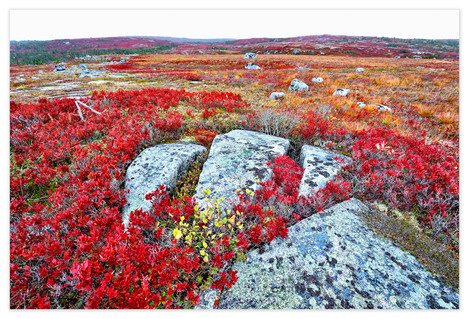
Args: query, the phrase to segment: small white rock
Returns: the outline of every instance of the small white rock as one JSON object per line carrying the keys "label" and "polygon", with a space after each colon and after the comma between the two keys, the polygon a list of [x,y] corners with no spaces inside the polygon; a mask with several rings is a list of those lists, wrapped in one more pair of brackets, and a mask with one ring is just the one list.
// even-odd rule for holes
{"label": "small white rock", "polygon": [[336,90],[333,94],[334,95],[347,96],[350,91],[349,89],[340,89]]}
{"label": "small white rock", "polygon": [[319,77],[314,77],[312,80],[312,82],[322,83],[324,81],[323,78]]}
{"label": "small white rock", "polygon": [[297,79],[293,79],[291,83],[289,89],[289,91],[306,91],[309,89],[308,85],[301,81]]}
{"label": "small white rock", "polygon": [[359,72],[364,72],[364,69],[362,68],[356,68],[356,70],[354,71]]}
{"label": "small white rock", "polygon": [[273,92],[272,94],[271,92],[270,99],[276,100],[279,99],[283,99],[285,97],[285,93],[283,92]]}
{"label": "small white rock", "polygon": [[245,67],[245,69],[261,69],[259,65],[258,67],[258,65],[251,62],[249,62]]}

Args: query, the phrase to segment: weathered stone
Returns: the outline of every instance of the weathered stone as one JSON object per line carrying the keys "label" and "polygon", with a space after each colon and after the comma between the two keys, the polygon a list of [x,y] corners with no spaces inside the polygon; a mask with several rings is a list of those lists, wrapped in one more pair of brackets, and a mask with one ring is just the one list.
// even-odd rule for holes
{"label": "weathered stone", "polygon": [[283,99],[285,97],[285,93],[283,92],[273,92],[272,94],[271,92],[270,99],[278,100],[276,99]]}
{"label": "weathered stone", "polygon": [[58,72],[66,70],[65,66],[61,64],[57,65],[55,65],[55,71],[59,71]]}
{"label": "weathered stone", "polygon": [[245,67],[245,69],[261,69],[259,65],[258,67],[258,65],[251,62],[248,62]]}
{"label": "weathered stone", "polygon": [[272,175],[272,170],[266,163],[271,161],[276,157],[286,154],[289,147],[289,141],[285,139],[257,132],[244,130],[235,130],[222,135],[217,135],[213,141],[208,158],[203,167],[195,193],[194,197],[199,205],[204,206],[205,204],[204,198],[206,197],[203,191],[208,189],[211,191],[210,198],[218,199],[224,196],[225,200],[223,207],[230,206],[229,201],[238,199],[237,190],[244,190],[248,188],[252,191],[259,189],[259,183],[268,180]]}
{"label": "weathered stone", "polygon": [[249,52],[245,54],[243,58],[244,59],[255,59],[257,58],[257,54],[252,52]]}
{"label": "weathered stone", "polygon": [[79,64],[79,68],[84,69],[88,69],[88,68],[86,64]]}
{"label": "weathered stone", "polygon": [[356,68],[355,72],[364,72],[364,68]]}
{"label": "weathered stone", "polygon": [[323,82],[323,78],[319,77],[314,77],[313,79],[312,77],[312,82],[321,83]]}
{"label": "weathered stone", "polygon": [[299,195],[304,196],[309,196],[312,192],[316,192],[320,189],[325,187],[326,183],[332,179],[335,176],[342,166],[351,163],[351,158],[338,153],[308,145],[304,145],[301,150],[300,157],[300,166],[305,169],[299,188]]}
{"label": "weathered stone", "polygon": [[350,89],[346,89],[347,88],[343,89],[338,89],[332,94],[334,95],[347,96],[350,91]]}
{"label": "weathered stone", "polygon": [[361,108],[366,107],[368,104],[365,102],[357,102],[357,105]]}
{"label": "weathered stone", "polygon": [[127,170],[125,184],[126,196],[128,202],[123,209],[123,220],[125,225],[128,225],[130,213],[135,210],[141,208],[146,211],[151,209],[151,201],[145,199],[145,195],[156,190],[160,185],[164,185],[167,190],[173,190],[178,179],[189,167],[192,162],[207,149],[203,146],[192,144],[161,144],[150,148],[145,149],[132,163]]}
{"label": "weathered stone", "polygon": [[222,292],[217,308],[226,309],[303,309],[353,308],[362,309],[369,308],[400,309],[459,308],[459,294],[446,287],[433,275],[423,268],[415,257],[399,248],[392,241],[376,236],[357,215],[361,211],[366,211],[367,207],[356,199],[351,199],[301,221],[289,228],[289,236],[285,239],[278,237],[262,248],[262,252],[257,249],[247,253],[247,260],[235,264],[232,270],[237,271],[238,280],[232,288]]}
{"label": "weathered stone", "polygon": [[309,89],[308,85],[301,81],[297,79],[293,79],[289,87],[289,91],[306,91]]}

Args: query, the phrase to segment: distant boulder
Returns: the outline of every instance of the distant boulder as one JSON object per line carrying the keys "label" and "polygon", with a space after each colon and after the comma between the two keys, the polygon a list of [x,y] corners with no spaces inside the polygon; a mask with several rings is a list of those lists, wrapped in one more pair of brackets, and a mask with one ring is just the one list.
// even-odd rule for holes
{"label": "distant boulder", "polygon": [[257,54],[252,52],[249,52],[245,54],[243,58],[244,59],[255,59],[257,58]]}
{"label": "distant boulder", "polygon": [[383,111],[392,112],[394,111],[389,107],[385,105],[381,104],[377,104],[379,105],[377,107],[379,111]]}
{"label": "distant boulder", "polygon": [[362,108],[367,106],[368,104],[365,102],[357,102],[357,105]]}
{"label": "distant boulder", "polygon": [[356,68],[355,72],[364,72],[364,69],[362,68]]}
{"label": "distant boulder", "polygon": [[66,69],[64,65],[60,64],[59,65],[55,65],[55,71],[60,71],[58,72],[62,71],[65,71]]}
{"label": "distant boulder", "polygon": [[334,95],[347,96],[350,91],[349,89],[340,89],[336,90],[333,94]]}
{"label": "distant boulder", "polygon": [[323,82],[323,78],[319,77],[314,77],[312,80],[312,82],[321,83]]}
{"label": "distant boulder", "polygon": [[301,81],[297,79],[293,79],[291,83],[289,89],[289,91],[308,91],[309,88],[308,85]]}
{"label": "distant boulder", "polygon": [[272,94],[271,92],[270,99],[276,100],[279,99],[283,99],[285,97],[285,93],[283,92],[273,92]]}
{"label": "distant boulder", "polygon": [[87,65],[85,64],[79,64],[79,68],[83,69],[87,69]]}
{"label": "distant boulder", "polygon": [[259,65],[258,67],[258,65],[251,62],[249,62],[245,67],[245,69],[252,69],[250,70],[257,69],[261,69]]}

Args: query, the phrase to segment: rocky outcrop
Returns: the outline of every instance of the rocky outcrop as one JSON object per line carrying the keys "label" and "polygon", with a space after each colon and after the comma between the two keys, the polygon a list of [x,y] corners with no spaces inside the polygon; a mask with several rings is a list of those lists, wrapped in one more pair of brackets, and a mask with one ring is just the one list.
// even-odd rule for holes
{"label": "rocky outcrop", "polygon": [[229,206],[229,201],[237,199],[237,189],[244,190],[248,187],[251,191],[259,189],[259,183],[268,180],[272,174],[272,170],[266,163],[279,156],[286,154],[289,148],[289,141],[285,139],[257,132],[244,130],[234,130],[228,133],[216,136],[212,144],[208,158],[203,167],[195,193],[194,197],[199,205],[204,205],[204,199],[206,196],[203,191],[209,189],[211,198],[217,199],[225,196],[225,206]]}
{"label": "rocky outcrop", "polygon": [[333,94],[333,95],[346,96],[349,94],[350,90],[351,89],[346,89],[346,88],[344,89],[337,89]]}
{"label": "rocky outcrop", "polygon": [[306,91],[309,89],[308,85],[301,81],[297,79],[293,79],[289,87],[289,91]]}
{"label": "rocky outcrop", "polygon": [[245,54],[243,58],[244,59],[255,59],[257,58],[257,54],[252,52],[249,52]]}
{"label": "rocky outcrop", "polygon": [[279,99],[283,99],[285,97],[285,93],[283,92],[273,92],[272,94],[271,92],[270,99],[276,100]]}
{"label": "rocky outcrop", "polygon": [[342,166],[351,163],[351,158],[338,153],[312,146],[304,145],[301,150],[300,157],[300,166],[305,169],[300,185],[299,191],[299,195],[304,196],[309,196],[312,192],[316,192],[320,189],[325,187],[326,183],[332,179],[335,176]]}
{"label": "rocky outcrop", "polygon": [[64,71],[66,70],[65,66],[61,64],[57,65],[55,65],[55,71],[59,72]]}
{"label": "rocky outcrop", "polygon": [[153,147],[145,149],[132,163],[127,170],[125,181],[126,198],[128,202],[123,209],[123,219],[124,225],[128,226],[129,217],[130,213],[135,210],[141,208],[145,211],[151,209],[151,201],[145,199],[146,194],[154,191],[161,185],[165,185],[166,189],[171,190],[175,187],[178,179],[190,166],[191,163],[207,149],[203,146],[192,144],[161,144]]}
{"label": "rocky outcrop", "polygon": [[[459,295],[439,282],[434,276],[424,269],[415,257],[397,247],[390,241],[379,237],[363,223],[357,215],[358,212],[367,210],[366,206],[356,199],[351,199],[301,221],[289,228],[289,236],[284,239],[279,237],[260,249],[253,250],[247,254],[247,260],[235,264],[233,268],[239,278],[236,284],[229,290],[222,292],[217,308],[228,309],[242,309],[246,308],[265,309],[342,309],[355,308],[412,309],[459,308]],[[204,301],[212,301],[213,306],[214,298],[205,298]],[[210,307],[202,304],[199,308]]]}
{"label": "rocky outcrop", "polygon": [[257,65],[257,64],[250,62],[248,62],[245,67],[245,69],[261,69],[260,66]]}

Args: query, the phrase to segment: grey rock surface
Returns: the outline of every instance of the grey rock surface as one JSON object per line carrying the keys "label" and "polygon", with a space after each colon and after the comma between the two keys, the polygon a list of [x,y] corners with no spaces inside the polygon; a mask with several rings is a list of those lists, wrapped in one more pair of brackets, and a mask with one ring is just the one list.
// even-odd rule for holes
{"label": "grey rock surface", "polygon": [[350,91],[350,89],[338,89],[332,94],[334,95],[347,96]]}
{"label": "grey rock surface", "polygon": [[335,176],[342,166],[351,163],[351,158],[325,149],[308,145],[304,145],[301,150],[300,157],[300,166],[305,169],[300,185],[299,191],[299,195],[304,196],[309,196],[312,192],[316,192],[320,189],[325,187],[326,183],[332,179]]}
{"label": "grey rock surface", "polygon": [[228,133],[216,136],[212,144],[208,158],[203,167],[194,196],[199,206],[205,207],[204,199],[206,196],[202,191],[210,189],[210,197],[216,199],[225,197],[224,205],[229,207],[229,201],[238,198],[236,191],[239,189],[244,191],[247,187],[252,191],[259,189],[259,185],[257,181],[262,182],[268,180],[272,175],[272,170],[266,163],[277,157],[286,154],[289,148],[289,141],[285,139],[257,132],[245,130],[234,130]]}
{"label": "grey rock surface", "polygon": [[260,66],[257,65],[257,64],[250,62],[248,62],[245,67],[245,69],[261,69]]}
{"label": "grey rock surface", "polygon": [[172,190],[176,185],[178,178],[189,168],[191,163],[197,159],[206,149],[205,147],[193,144],[161,144],[146,149],[136,157],[127,170],[125,181],[125,190],[130,192],[126,193],[127,203],[123,209],[123,219],[124,225],[128,225],[130,213],[135,210],[141,208],[146,211],[151,209],[151,201],[145,199],[146,194],[154,191],[161,185],[165,185],[167,190]]}
{"label": "grey rock surface", "polygon": [[323,78],[319,77],[314,77],[313,79],[312,77],[312,82],[321,83],[323,82]]}
{"label": "grey rock surface", "polygon": [[309,89],[308,85],[301,81],[297,79],[293,79],[289,87],[289,91],[306,91]]}
{"label": "grey rock surface", "polygon": [[356,68],[355,72],[364,72],[364,68]]}
{"label": "grey rock surface", "polygon": [[252,52],[249,52],[245,54],[243,58],[244,59],[255,59],[257,58],[257,54]]}
{"label": "grey rock surface", "polygon": [[233,268],[239,278],[236,284],[230,289],[222,292],[217,309],[243,309],[247,308],[266,309],[345,309],[353,308],[410,309],[459,308],[459,294],[444,285],[433,275],[423,268],[415,257],[402,250],[389,240],[376,236],[360,219],[356,213],[368,209],[359,200],[351,199],[301,221],[289,228],[289,236],[284,239],[279,237],[263,247],[263,252],[257,249],[247,253],[247,260],[235,264]]}

